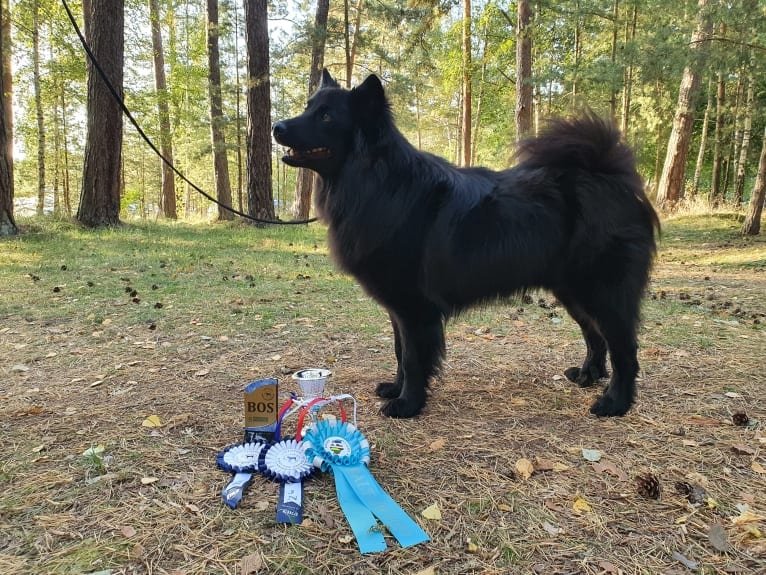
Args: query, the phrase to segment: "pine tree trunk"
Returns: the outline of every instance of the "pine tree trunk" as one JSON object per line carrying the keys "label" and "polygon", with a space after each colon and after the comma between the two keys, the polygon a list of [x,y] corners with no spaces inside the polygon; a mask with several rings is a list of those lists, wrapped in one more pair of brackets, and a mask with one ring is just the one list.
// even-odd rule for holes
{"label": "pine tree trunk", "polygon": [[462,165],[467,167],[471,165],[472,135],[472,106],[473,102],[472,91],[472,65],[471,18],[471,0],[463,0],[462,39],[463,61],[462,79],[463,101],[462,124]]}
{"label": "pine tree trunk", "polygon": [[713,163],[711,181],[711,200],[714,205],[719,203],[723,199],[722,188],[721,175],[723,159],[723,133],[724,113],[723,109],[725,104],[725,83],[722,72],[719,71],[717,85],[716,108],[714,134],[713,155]]}
{"label": "pine tree trunk", "polygon": [[766,130],[765,128],[762,144],[757,176],[751,196],[748,213],[742,228],[743,235],[758,235],[760,231],[760,222],[766,196]]}
{"label": "pine tree trunk", "polygon": [[685,178],[687,158],[690,146],[693,127],[694,115],[700,82],[700,75],[706,57],[707,47],[712,30],[712,17],[708,7],[709,0],[699,0],[698,5],[699,9],[695,31],[692,36],[691,46],[692,58],[684,71],[680,87],[677,105],[662,172],[659,182],[657,194],[657,202],[660,207],[673,207],[684,195]]}
{"label": "pine tree trunk", "polygon": [[245,0],[245,24],[248,59],[247,98],[248,114],[246,171],[247,175],[248,215],[268,219],[274,219],[274,209],[272,192],[271,153],[271,118],[268,22],[266,0]]}
{"label": "pine tree trunk", "polygon": [[10,13],[7,1],[3,0],[0,4],[0,68],[0,131],[0,237],[18,234],[18,228],[15,222],[14,215],[13,148],[11,102],[11,70]]}
{"label": "pine tree trunk", "polygon": [[700,143],[690,195],[695,197],[699,192],[699,185],[701,177],[701,173],[704,165],[704,158],[706,149],[710,114],[712,108],[713,96],[713,84],[711,79],[708,85],[708,97],[704,115],[702,130],[701,129]]}
{"label": "pine tree trunk", "polygon": [[[327,26],[329,10],[329,0],[318,0],[312,39],[312,52],[308,91],[310,97],[318,87],[324,63],[324,57],[327,32]],[[312,171],[302,168],[297,171],[295,198],[293,209],[293,215],[295,219],[301,220],[309,217],[314,187],[316,179]],[[349,76],[346,81],[351,81]],[[348,62],[350,66],[350,56]]]}
{"label": "pine tree trunk", "polygon": [[[621,119],[621,131],[625,139],[628,139],[629,133],[630,110],[632,95],[632,88],[634,72],[634,68],[632,58],[624,73],[624,78]],[[638,3],[633,5],[631,20],[626,26],[626,36],[625,34],[626,45],[633,42],[635,39],[637,25]]]}
{"label": "pine tree trunk", "polygon": [[33,85],[38,135],[38,148],[37,152],[38,166],[38,193],[36,211],[38,216],[42,216],[44,211],[46,180],[46,168],[45,164],[46,140],[45,125],[43,111],[40,78],[39,30],[40,26],[39,17],[39,0],[35,0],[33,6],[33,28],[32,32],[33,48]]}
{"label": "pine tree trunk", "polygon": [[7,57],[10,47],[9,37],[10,27],[5,25],[9,22],[9,13],[4,1],[0,7],[0,63],[2,67],[0,74],[0,237],[14,235],[19,232],[13,216],[14,206],[13,164],[12,151],[12,127],[8,122],[7,108],[11,99],[10,90],[6,83],[8,79],[6,65],[10,63],[10,58]]}
{"label": "pine tree trunk", "polygon": [[[356,10],[353,35],[351,40],[350,55],[350,68],[351,74],[352,76],[354,67],[358,44],[359,32],[361,23],[361,19],[363,11],[364,0],[358,0],[355,10]],[[350,85],[351,78],[349,78],[349,87]]]}
{"label": "pine tree trunk", "polygon": [[[89,61],[88,66],[87,99],[87,132],[85,148],[82,187],[77,217],[78,221],[88,227],[120,225],[120,178],[122,135],[122,111],[97,72]],[[86,16],[86,29],[90,46],[110,82],[121,98],[123,89],[124,33],[124,9],[123,0],[91,0],[89,11]]]}
{"label": "pine tree trunk", "polygon": [[516,94],[516,108],[515,112],[516,128],[516,141],[520,140],[531,132],[532,126],[532,108],[533,104],[532,95],[532,40],[530,24],[531,16],[531,6],[529,0],[518,0],[517,45],[516,55],[517,65]]}
{"label": "pine tree trunk", "polygon": [[[618,38],[619,22],[619,0],[613,0],[613,10],[612,14],[613,18],[612,27],[612,36],[610,54],[610,61],[613,67],[616,67],[617,42]],[[618,91],[613,85],[610,91],[610,116],[612,120],[616,122],[617,106],[617,95]]]}
{"label": "pine tree trunk", "polygon": [[[159,4],[158,0],[149,0],[149,9],[151,25],[152,43],[154,58],[154,72],[160,135],[161,154],[171,163],[174,161],[169,108],[169,97],[167,88],[163,45],[160,22]],[[160,202],[160,212],[162,216],[171,219],[177,219],[177,213],[175,191],[175,176],[173,171],[166,163],[161,161],[161,168],[162,180]]]}
{"label": "pine tree trunk", "polygon": [[225,122],[222,107],[219,43],[218,0],[207,0],[207,13],[208,17],[207,30],[207,42],[209,70],[209,89],[211,132],[211,141],[213,150],[216,197],[219,203],[218,208],[218,220],[234,220],[234,214],[220,205],[232,207],[230,181],[224,127]]}
{"label": "pine tree trunk", "polygon": [[755,83],[752,72],[748,75],[748,82],[746,100],[743,122],[741,144],[739,151],[739,157],[737,165],[734,188],[734,204],[739,208],[743,200],[745,181],[747,170],[747,160],[751,138],[754,100],[754,91]]}

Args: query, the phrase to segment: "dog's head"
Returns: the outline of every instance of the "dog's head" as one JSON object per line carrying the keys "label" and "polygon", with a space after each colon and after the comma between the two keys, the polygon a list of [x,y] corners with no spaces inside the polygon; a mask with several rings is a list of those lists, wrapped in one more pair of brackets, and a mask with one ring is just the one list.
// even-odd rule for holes
{"label": "dog's head", "polygon": [[319,87],[309,100],[305,110],[301,115],[274,123],[273,134],[275,141],[289,149],[282,159],[289,166],[308,168],[324,177],[331,177],[339,171],[354,144],[354,137],[360,132],[366,135],[379,120],[388,115],[388,107],[381,82],[376,75],[371,75],[361,84],[351,90],[344,90],[325,68]]}

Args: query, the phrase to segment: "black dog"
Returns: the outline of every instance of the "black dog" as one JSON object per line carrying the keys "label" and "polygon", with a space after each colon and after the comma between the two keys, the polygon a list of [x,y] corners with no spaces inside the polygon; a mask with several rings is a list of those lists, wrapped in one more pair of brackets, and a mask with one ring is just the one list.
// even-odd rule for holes
{"label": "black dog", "polygon": [[581,368],[568,368],[566,377],[585,387],[606,376],[606,354],[609,349],[613,374],[606,390],[589,411],[600,416],[624,415],[633,404],[638,367],[636,334],[641,300],[655,251],[654,229],[660,230],[658,217],[647,199],[630,149],[620,142],[620,134],[611,125],[588,113],[577,119],[555,121],[543,135],[520,144],[517,167],[499,173],[482,168],[460,169],[433,155],[416,150],[396,128],[380,80],[373,74],[353,90],[343,90],[325,69],[319,90],[311,97],[303,114],[273,125],[275,141],[289,148],[282,160],[289,165],[308,168],[322,177],[315,199],[317,211],[329,227],[330,248],[339,266],[357,278],[368,293],[387,309],[393,325],[398,366],[395,382],[379,384],[375,393],[389,400],[382,413],[395,417],[415,417],[425,405],[427,388],[445,353],[444,326],[447,319],[474,304],[490,302],[534,288],[550,289],[582,329],[588,352]]}

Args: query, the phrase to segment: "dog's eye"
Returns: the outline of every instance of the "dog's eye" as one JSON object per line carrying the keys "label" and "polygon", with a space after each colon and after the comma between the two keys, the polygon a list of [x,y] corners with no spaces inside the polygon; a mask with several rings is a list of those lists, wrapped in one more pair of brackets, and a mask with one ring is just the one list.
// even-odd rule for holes
{"label": "dog's eye", "polygon": [[321,120],[326,123],[331,121],[332,119],[331,115],[330,114],[325,112],[326,113],[322,114]]}

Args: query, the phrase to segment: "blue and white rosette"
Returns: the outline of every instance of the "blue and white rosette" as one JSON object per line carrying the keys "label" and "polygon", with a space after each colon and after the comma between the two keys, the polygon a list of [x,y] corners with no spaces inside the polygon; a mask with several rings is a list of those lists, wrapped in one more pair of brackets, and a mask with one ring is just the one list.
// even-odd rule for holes
{"label": "blue and white rosette", "polygon": [[261,442],[248,442],[229,446],[217,455],[216,464],[223,470],[234,474],[233,478],[223,489],[221,494],[224,503],[232,509],[236,508],[242,497],[245,488],[251,483],[253,474],[257,472],[261,453],[266,444]]}
{"label": "blue and white rosette", "polygon": [[303,439],[306,455],[313,465],[334,475],[338,501],[356,538],[361,553],[385,551],[386,543],[378,519],[404,548],[428,541],[429,537],[425,532],[378,484],[367,467],[370,460],[370,446],[365,437],[353,424],[330,420],[324,420],[313,424],[307,431]]}
{"label": "blue and white rosette", "polygon": [[303,442],[292,439],[284,439],[271,444],[260,452],[258,469],[267,477],[280,483],[280,489],[276,519],[278,523],[298,524],[302,522],[302,502],[303,498],[302,481],[312,475],[315,469],[306,456]]}

